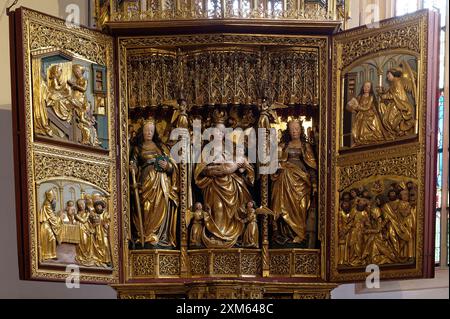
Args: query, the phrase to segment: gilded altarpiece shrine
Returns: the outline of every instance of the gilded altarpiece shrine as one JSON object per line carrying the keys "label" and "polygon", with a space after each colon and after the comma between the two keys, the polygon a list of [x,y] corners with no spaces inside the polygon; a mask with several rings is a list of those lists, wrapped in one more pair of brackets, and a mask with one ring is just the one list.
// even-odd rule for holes
{"label": "gilded altarpiece shrine", "polygon": [[[343,1],[160,1],[95,1],[98,30],[70,25],[63,21],[22,7],[10,12],[12,64],[17,217],[21,280],[65,280],[68,266],[79,266],[82,282],[113,285],[120,298],[327,298],[339,283],[366,280],[366,265],[375,264],[381,268],[381,279],[433,277],[433,188],[435,184],[435,140],[437,89],[437,14],[426,11],[380,22],[378,28],[366,27],[341,31],[346,8]],[[211,143],[219,141],[222,150],[209,159]],[[277,155],[276,161],[262,160],[268,153]]]}

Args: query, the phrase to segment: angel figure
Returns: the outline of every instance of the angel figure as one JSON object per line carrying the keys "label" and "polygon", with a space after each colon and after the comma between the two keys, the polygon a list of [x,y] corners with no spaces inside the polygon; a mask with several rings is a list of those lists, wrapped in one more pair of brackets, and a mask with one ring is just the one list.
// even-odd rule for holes
{"label": "angel figure", "polygon": [[273,122],[278,123],[278,116],[276,110],[279,109],[284,109],[289,107],[281,103],[276,102],[270,106],[266,98],[263,98],[261,103],[259,107],[260,113],[259,121],[258,122],[258,126],[259,128],[263,128],[270,129],[270,123]]}
{"label": "angel figure", "polygon": [[174,110],[172,118],[171,123],[174,127],[179,128],[188,129],[189,125],[188,113],[190,110],[185,99],[181,98],[178,100],[169,100],[162,103],[164,104],[162,105],[171,107]]}
{"label": "angel figure", "polygon": [[382,122],[387,132],[392,138],[410,135],[414,130],[415,121],[414,114],[414,107],[409,98],[408,93],[412,95],[414,102],[417,95],[417,75],[406,61],[402,61],[398,67],[391,69],[387,72],[387,79],[389,83],[389,89],[380,88],[378,89],[380,96],[380,112],[382,116]]}
{"label": "angel figure", "polygon": [[246,248],[259,248],[259,230],[257,222],[257,215],[275,215],[270,209],[264,207],[256,208],[256,203],[253,201],[249,201],[245,206],[241,207],[240,211],[246,218],[235,217],[243,224],[247,224],[243,234],[242,246]]}
{"label": "angel figure", "polygon": [[203,210],[203,206],[200,202],[196,202],[194,206],[194,211],[192,212],[188,210],[186,216],[187,220],[186,221],[186,225],[191,224],[190,239],[190,247],[198,247],[202,246],[203,221],[208,212]]}

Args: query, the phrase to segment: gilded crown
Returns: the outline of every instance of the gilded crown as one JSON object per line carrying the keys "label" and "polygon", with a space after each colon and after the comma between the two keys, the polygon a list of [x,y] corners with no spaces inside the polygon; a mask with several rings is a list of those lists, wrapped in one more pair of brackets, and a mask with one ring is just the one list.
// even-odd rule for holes
{"label": "gilded crown", "polygon": [[217,109],[213,111],[213,120],[214,124],[225,124],[228,118],[228,115],[226,111],[225,110]]}
{"label": "gilded crown", "polygon": [[156,125],[156,121],[153,117],[149,117],[149,118],[143,121],[142,124],[142,128],[146,126],[147,124],[151,124]]}

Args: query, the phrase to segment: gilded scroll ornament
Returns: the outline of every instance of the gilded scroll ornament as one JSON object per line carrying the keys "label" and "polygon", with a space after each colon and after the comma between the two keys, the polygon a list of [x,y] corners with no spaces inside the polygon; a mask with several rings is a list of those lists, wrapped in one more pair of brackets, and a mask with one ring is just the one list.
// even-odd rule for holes
{"label": "gilded scroll ornament", "polygon": [[70,158],[53,156],[48,154],[44,154],[36,153],[34,157],[35,165],[35,177],[37,181],[42,181],[57,176],[62,176],[76,178],[97,185],[103,190],[109,190],[109,175],[110,171],[109,166],[105,163],[101,163],[76,160]]}
{"label": "gilded scroll ornament", "polygon": [[[31,21],[29,33],[33,35],[30,39],[30,50],[37,50],[50,47],[59,48],[64,48],[99,64],[106,65],[106,58],[107,46],[110,40],[108,36],[94,32],[90,30],[83,30],[83,33],[77,33],[67,32],[64,20],[57,21],[54,19],[40,15],[35,12],[27,11],[26,15],[36,20]],[[98,41],[92,41],[92,38],[96,38]]]}
{"label": "gilded scroll ornament", "polygon": [[[339,41],[343,40],[350,43],[342,46],[342,65],[347,66],[362,57],[371,53],[375,53],[386,50],[405,49],[413,52],[420,53],[420,33],[421,26],[418,24],[411,24],[399,27],[397,26],[393,29],[383,31],[370,36],[365,36],[361,41],[353,41],[351,32],[346,34],[344,40],[342,36],[338,37]],[[409,17],[404,18],[408,19]]]}
{"label": "gilded scroll ornament", "polygon": [[262,264],[261,259],[261,255],[259,254],[242,254],[240,263],[241,267],[241,273],[245,275],[251,275],[256,276],[261,274],[261,268]]}
{"label": "gilded scroll ornament", "polygon": [[176,255],[167,255],[161,254],[159,257],[159,274],[162,276],[176,276],[180,274],[180,257]]}
{"label": "gilded scroll ornament", "polygon": [[144,254],[132,254],[130,258],[131,274],[132,277],[150,277],[155,276],[156,264],[156,255]]}
{"label": "gilded scroll ornament", "polygon": [[192,275],[197,276],[203,276],[208,274],[208,259],[209,259],[207,254],[195,254],[190,256],[190,267]]}
{"label": "gilded scroll ornament", "polygon": [[213,268],[213,273],[219,275],[227,275],[238,274],[240,269],[239,256],[238,254],[234,253],[218,253],[214,255]]}
{"label": "gilded scroll ornament", "polygon": [[319,276],[320,272],[320,255],[316,253],[295,253],[294,266],[295,275],[315,276]]}
{"label": "gilded scroll ornament", "polygon": [[351,185],[371,176],[381,175],[381,176],[385,175],[404,176],[410,178],[416,178],[418,170],[417,163],[417,157],[414,153],[413,155],[400,156],[386,159],[374,160],[369,157],[362,157],[360,154],[360,159],[366,159],[363,162],[339,168],[339,180],[340,190],[350,187]]}
{"label": "gilded scroll ornament", "polygon": [[285,252],[287,253],[281,253],[275,254],[273,252],[270,256],[270,273],[274,275],[278,275],[289,276],[291,272],[291,256],[289,252]]}

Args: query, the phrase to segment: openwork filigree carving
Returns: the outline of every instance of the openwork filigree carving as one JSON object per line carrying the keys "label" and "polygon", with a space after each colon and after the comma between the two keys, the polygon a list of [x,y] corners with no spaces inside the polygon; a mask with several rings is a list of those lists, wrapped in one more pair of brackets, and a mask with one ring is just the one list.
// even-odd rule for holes
{"label": "openwork filigree carving", "polygon": [[339,184],[341,190],[351,185],[356,182],[368,177],[376,175],[390,175],[403,176],[413,178],[417,177],[417,155],[410,155],[410,156],[390,158],[381,160],[364,162],[345,167],[341,167],[339,170]]}
{"label": "openwork filigree carving", "polygon": [[101,25],[108,21],[117,22],[123,22],[164,20],[168,21],[194,19],[198,20],[211,19],[259,19],[306,20],[331,21],[343,18],[343,6],[342,2],[338,1],[332,6],[327,7],[325,3],[320,1],[315,2],[303,1],[282,0],[275,3],[269,0],[260,0],[256,1],[246,0],[239,1],[235,0],[214,0],[206,2],[201,0],[160,1],[156,0],[151,0],[142,2],[131,0],[125,0],[111,7],[109,1],[103,2],[102,6],[98,5],[96,12]]}
{"label": "openwork filigree carving", "polygon": [[241,259],[241,274],[246,275],[260,275],[261,273],[261,268],[262,264],[261,259],[261,255],[259,254],[242,254]]}
{"label": "openwork filigree carving", "polygon": [[317,254],[313,253],[297,253],[296,255],[295,253],[295,258],[294,262],[295,272],[296,275],[320,275],[320,257],[318,253]]}
{"label": "openwork filigree carving", "polygon": [[[304,48],[300,47],[280,50],[273,50],[265,54],[260,48],[225,48],[209,48],[193,51],[181,51],[177,52],[153,50],[128,54],[127,68],[128,80],[128,99],[130,108],[141,107],[157,107],[166,101],[178,99],[182,92],[185,97],[188,105],[196,106],[233,104],[238,105],[256,105],[259,97],[266,95],[270,100],[289,105],[300,105],[317,106],[319,102],[319,55],[316,49]],[[267,77],[271,84],[263,91],[261,80]],[[264,70],[263,62],[267,58],[269,69]],[[181,79],[179,69],[182,64]],[[266,71],[270,75],[263,75]]]}
{"label": "openwork filigree carving", "polygon": [[159,274],[162,276],[175,276],[180,274],[180,257],[176,255],[160,255],[159,258]]}
{"label": "openwork filigree carving", "polygon": [[229,275],[234,274],[238,274],[239,270],[239,255],[236,253],[217,253],[219,254],[214,254],[213,269],[214,274]]}
{"label": "openwork filigree carving", "polygon": [[145,277],[150,276],[150,277],[155,275],[155,255],[139,254],[132,254],[131,257],[131,271],[132,277]]}
{"label": "openwork filigree carving", "polygon": [[109,165],[85,162],[77,160],[56,157],[48,155],[36,154],[35,157],[35,177],[38,182],[53,177],[74,177],[91,183],[107,191],[109,190],[109,176],[110,170]]}
{"label": "openwork filigree carving", "polygon": [[406,49],[420,54],[420,43],[419,39],[420,35],[420,28],[418,24],[413,24],[401,28],[390,30],[366,37],[359,41],[353,41],[342,46],[342,65],[347,66],[361,57],[368,54],[372,54],[380,51],[398,49]]}
{"label": "openwork filigree carving", "polygon": [[288,253],[280,254],[281,253],[276,254],[272,254],[270,257],[270,273],[276,275],[289,275],[290,273],[291,260],[291,256],[289,252]]}
{"label": "openwork filigree carving", "polygon": [[[92,61],[105,66],[107,62],[108,47],[111,43],[111,39],[104,35],[92,31],[74,32],[67,32],[67,28],[62,20],[56,20],[52,19],[49,21],[36,13],[32,11],[26,11],[26,15],[30,18],[34,18],[39,19],[39,22],[32,21],[30,24],[30,33],[33,35],[30,39],[30,49],[35,50],[50,47],[65,49],[78,54],[91,60]],[[96,37],[99,41],[92,41],[92,36]]]}
{"label": "openwork filigree carving", "polygon": [[208,256],[205,254],[194,254],[190,256],[190,266],[191,274],[194,275],[204,275],[208,274]]}

